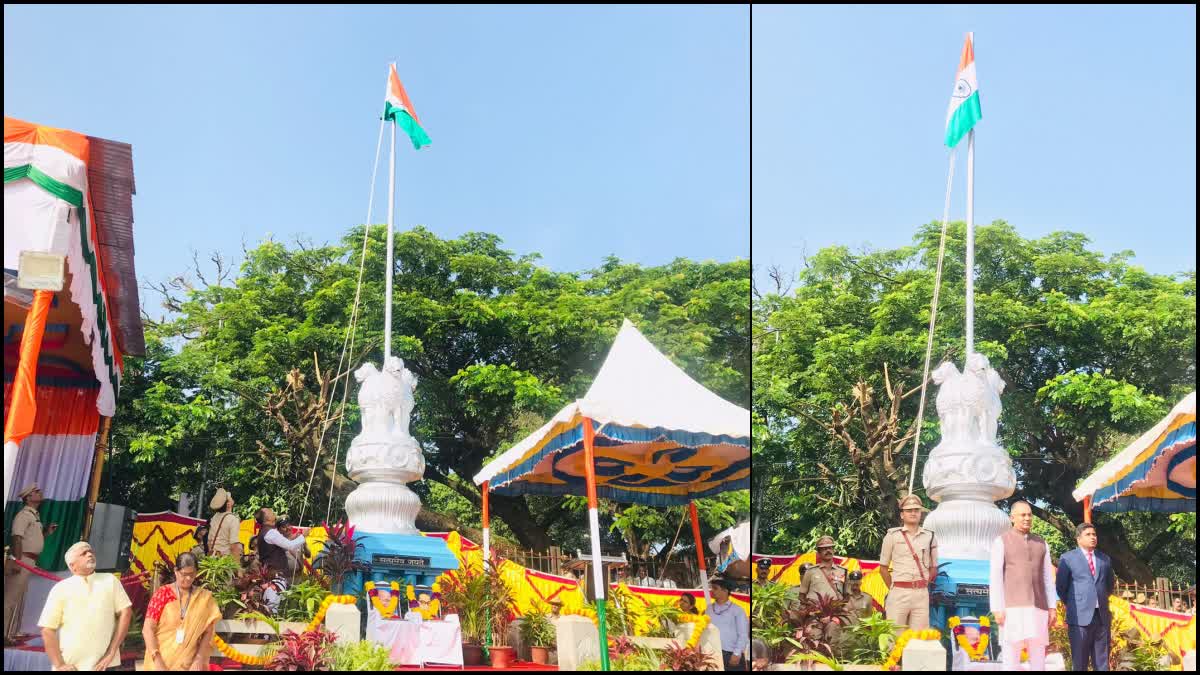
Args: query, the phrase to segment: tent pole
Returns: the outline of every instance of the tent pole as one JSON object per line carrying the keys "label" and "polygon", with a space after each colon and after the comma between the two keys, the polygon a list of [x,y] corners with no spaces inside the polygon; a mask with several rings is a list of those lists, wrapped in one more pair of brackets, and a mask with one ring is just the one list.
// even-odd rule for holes
{"label": "tent pole", "polygon": [[1091,513],[1092,501],[1092,496],[1088,495],[1084,500],[1084,523],[1092,523]]}
{"label": "tent pole", "polygon": [[[11,391],[11,403],[5,419],[4,434],[4,475],[5,503],[10,499],[11,480],[15,473],[20,443],[33,432],[37,410],[36,395],[36,371],[47,320],[55,292],[47,290],[36,290],[23,327],[19,351],[18,364]],[[25,486],[17,486],[18,491]]]}
{"label": "tent pole", "polygon": [[595,587],[601,670],[606,672],[610,670],[607,638],[605,596],[606,588],[602,565],[600,545],[594,450],[594,432],[592,420],[586,417],[582,421],[585,459],[585,469],[593,569],[593,579]]}
{"label": "tent pole", "polygon": [[703,549],[703,544],[701,536],[697,511],[694,500],[689,502],[689,510],[693,533],[695,539],[701,585],[702,585],[706,609],[711,606],[710,590],[705,563]]}
{"label": "tent pole", "polygon": [[482,513],[483,555],[485,560],[490,559],[490,528],[489,524],[490,520],[489,498],[490,486],[490,481],[484,481],[482,484]]}

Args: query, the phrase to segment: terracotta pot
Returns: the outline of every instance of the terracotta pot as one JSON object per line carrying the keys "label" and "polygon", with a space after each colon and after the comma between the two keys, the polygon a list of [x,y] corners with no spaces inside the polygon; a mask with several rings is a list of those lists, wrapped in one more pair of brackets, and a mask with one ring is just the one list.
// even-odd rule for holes
{"label": "terracotta pot", "polygon": [[489,648],[491,663],[492,667],[497,669],[508,668],[512,663],[514,656],[514,649],[511,647],[502,647],[494,646]]}
{"label": "terracotta pot", "polygon": [[543,665],[548,664],[549,650],[547,647],[533,646],[531,648],[531,656],[533,663]]}
{"label": "terracotta pot", "polygon": [[482,647],[478,644],[465,642],[462,644],[464,663],[465,666],[478,666],[483,664]]}

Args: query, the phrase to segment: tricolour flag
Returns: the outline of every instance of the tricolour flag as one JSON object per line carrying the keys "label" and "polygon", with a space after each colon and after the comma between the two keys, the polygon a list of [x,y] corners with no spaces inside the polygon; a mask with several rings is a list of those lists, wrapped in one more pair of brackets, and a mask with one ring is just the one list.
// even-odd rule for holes
{"label": "tricolour flag", "polygon": [[945,144],[952,148],[968,133],[981,118],[981,112],[973,49],[973,34],[968,32],[959,64],[954,88],[948,109],[945,136]]}
{"label": "tricolour flag", "polygon": [[395,65],[391,63],[385,99],[384,119],[395,122],[407,133],[415,148],[419,149],[431,142],[427,134],[421,126],[414,108],[397,74]]}

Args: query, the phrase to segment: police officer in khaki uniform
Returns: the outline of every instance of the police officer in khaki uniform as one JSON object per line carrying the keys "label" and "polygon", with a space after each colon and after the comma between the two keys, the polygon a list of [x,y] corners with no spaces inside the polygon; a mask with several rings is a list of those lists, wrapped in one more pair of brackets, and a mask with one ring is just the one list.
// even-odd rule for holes
{"label": "police officer in khaki uniform", "polygon": [[879,559],[882,578],[890,589],[885,602],[886,619],[915,630],[923,630],[929,628],[930,587],[936,582],[937,566],[937,545],[933,531],[920,527],[922,513],[927,512],[918,496],[910,494],[900,501],[900,508],[903,526],[889,529],[884,538]]}
{"label": "police officer in khaki uniform", "polygon": [[848,569],[834,563],[834,540],[829,536],[823,536],[818,542],[816,548],[818,563],[810,568],[805,572],[798,589],[800,597],[816,600],[818,596],[833,597],[838,600],[842,600],[845,595],[845,584],[849,573]]}
{"label": "police officer in khaki uniform", "polygon": [[[28,567],[36,567],[38,558],[44,549],[44,538],[57,530],[58,524],[43,525],[38,511],[45,497],[37,484],[33,483],[23,489],[18,495],[25,505],[13,518],[11,531],[12,541],[11,556]],[[15,636],[20,626],[25,594],[31,573],[27,568],[10,561],[5,561],[4,590],[4,629],[6,642]]]}
{"label": "police officer in khaki uniform", "polygon": [[847,578],[846,609],[851,613],[851,623],[857,623],[860,619],[871,615],[874,611],[872,597],[862,591],[862,573],[859,569],[850,572]]}

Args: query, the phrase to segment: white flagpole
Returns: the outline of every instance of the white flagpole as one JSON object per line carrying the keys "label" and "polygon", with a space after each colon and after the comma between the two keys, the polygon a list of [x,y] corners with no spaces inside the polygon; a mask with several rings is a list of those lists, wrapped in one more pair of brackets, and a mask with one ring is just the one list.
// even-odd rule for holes
{"label": "white flagpole", "polygon": [[967,190],[966,255],[966,357],[973,353],[974,333],[974,241],[973,218],[973,186],[974,164],[974,145],[975,131],[971,129],[968,135],[967,164]]}
{"label": "white flagpole", "polygon": [[386,265],[385,269],[386,277],[385,310],[384,365],[391,354],[393,280],[393,239],[394,221],[395,173],[396,123],[393,119],[391,138],[391,157],[389,165],[389,180],[388,199]]}

